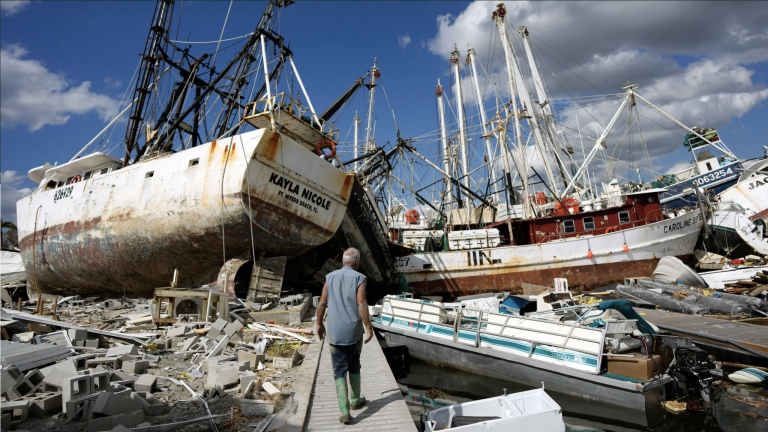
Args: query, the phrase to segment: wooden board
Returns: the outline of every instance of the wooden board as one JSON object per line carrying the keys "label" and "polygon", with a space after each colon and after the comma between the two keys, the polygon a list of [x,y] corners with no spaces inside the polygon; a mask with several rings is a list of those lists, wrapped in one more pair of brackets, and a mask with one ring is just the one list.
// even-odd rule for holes
{"label": "wooden board", "polygon": [[280,296],[284,275],[287,257],[282,257],[268,258],[255,261],[251,276],[247,300],[252,301],[257,296]]}

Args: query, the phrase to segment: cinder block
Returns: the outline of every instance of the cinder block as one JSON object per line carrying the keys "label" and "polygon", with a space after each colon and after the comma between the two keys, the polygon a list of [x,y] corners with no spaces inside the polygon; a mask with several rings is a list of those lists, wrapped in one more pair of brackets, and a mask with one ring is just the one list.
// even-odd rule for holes
{"label": "cinder block", "polygon": [[12,388],[23,378],[23,373],[14,365],[12,364],[8,366],[3,368],[0,374],[0,394],[4,393],[8,390]]}
{"label": "cinder block", "polygon": [[142,392],[133,392],[129,397],[141,405],[146,415],[156,416],[157,415],[161,415],[167,410],[167,405],[165,404],[150,393]]}
{"label": "cinder block", "polygon": [[181,337],[185,335],[190,332],[190,328],[186,326],[176,326],[169,328],[166,333],[166,337],[168,338]]}
{"label": "cinder block", "polygon": [[201,371],[207,373],[212,365],[218,364],[227,361],[234,360],[235,358],[234,356],[226,355],[221,355],[219,356],[215,356],[208,359],[202,360],[202,366]]}
{"label": "cinder block", "polygon": [[27,372],[25,376],[25,379],[35,386],[39,387],[42,383],[45,377],[44,376],[38,369],[34,369],[34,370]]}
{"label": "cinder block", "polygon": [[239,376],[240,386],[241,392],[246,392],[247,388],[251,381],[259,380],[259,376],[250,370],[245,372],[241,372]]}
{"label": "cinder block", "polygon": [[215,338],[222,334],[223,330],[227,326],[228,322],[220,318],[212,324],[209,331],[207,335],[209,337]]}
{"label": "cinder block", "polygon": [[239,350],[237,354],[238,361],[249,361],[251,368],[255,368],[260,362],[264,363],[266,359],[266,354],[257,354],[256,352],[243,350]]}
{"label": "cinder block", "polygon": [[274,410],[274,405],[267,401],[256,399],[254,395],[255,391],[255,385],[258,381],[252,381],[248,386],[248,387],[240,399],[240,406],[242,415],[251,417],[252,416],[258,416],[263,417],[272,414]]}
{"label": "cinder block", "polygon": [[87,368],[93,368],[100,365],[107,365],[114,369],[119,369],[119,359],[115,357],[110,357],[99,357],[87,360],[86,365]]}
{"label": "cinder block", "polygon": [[139,375],[126,372],[122,370],[116,370],[112,372],[111,382],[120,382],[121,384],[125,381],[129,381],[132,383],[136,381],[139,377]]}
{"label": "cinder block", "polygon": [[12,336],[12,342],[16,342],[27,343],[31,342],[34,338],[35,334],[35,332],[31,331],[29,332],[17,333]]}
{"label": "cinder block", "polygon": [[120,384],[114,383],[110,383],[111,392],[119,396],[131,397],[130,396],[130,395],[133,391],[133,389]]}
{"label": "cinder block", "polygon": [[85,347],[87,347],[98,348],[100,343],[100,339],[96,338],[98,339],[89,339],[85,341]]}
{"label": "cinder block", "polygon": [[234,334],[240,331],[243,327],[242,323],[240,323],[240,322],[236,320],[232,322],[228,324],[227,324],[223,330],[224,333],[231,338]]}
{"label": "cinder block", "polygon": [[193,346],[199,342],[201,338],[198,336],[194,336],[188,338],[184,340],[180,347],[181,352],[182,351],[189,351],[191,348]]}
{"label": "cinder block", "polygon": [[73,363],[77,371],[83,370],[87,368],[86,364],[87,360],[94,359],[98,356],[95,354],[81,354],[66,359]]}
{"label": "cinder block", "polygon": [[229,366],[215,365],[209,372],[207,378],[205,388],[213,388],[217,386],[224,388],[228,386],[238,384],[239,382],[239,372],[237,366]]}
{"label": "cinder block", "polygon": [[129,361],[123,361],[121,368],[122,370],[130,373],[141,374],[145,373],[149,366],[150,361],[144,360],[133,360]]}
{"label": "cinder block", "polygon": [[43,381],[47,388],[49,386],[60,389],[63,388],[63,380],[70,377],[78,375],[78,370],[76,366],[77,361],[70,361],[64,360],[45,373],[45,377]]}
{"label": "cinder block", "polygon": [[134,389],[137,391],[141,391],[150,392],[154,389],[156,382],[156,376],[148,374],[145,374],[140,376],[134,383]]}
{"label": "cinder block", "polygon": [[44,375],[37,369],[30,371],[10,389],[5,393],[8,400],[16,400],[33,393],[42,386]]}
{"label": "cinder block", "polygon": [[124,345],[119,345],[109,349],[106,353],[106,357],[119,357],[125,354],[134,355],[138,355],[138,350],[136,346],[131,344]]}
{"label": "cinder block", "polygon": [[288,358],[276,357],[273,358],[273,367],[276,369],[288,369],[292,368],[297,357],[295,351],[293,356]]}
{"label": "cinder block", "polygon": [[11,414],[11,423],[19,423],[23,422],[28,418],[29,410],[29,400],[19,400],[17,401],[4,402],[3,404],[0,404],[0,415]]}
{"label": "cinder block", "polygon": [[[91,402],[95,401],[99,394],[91,394],[80,397],[72,399],[68,401],[64,401],[63,395],[62,399],[64,406],[64,412],[68,418],[73,418],[78,411],[82,408],[87,408],[86,405]],[[87,420],[88,416],[87,413],[84,413],[83,418]]]}
{"label": "cinder block", "polygon": [[100,392],[93,406],[92,410],[94,417],[105,416],[113,416],[133,412],[137,410],[142,409],[141,405],[130,397],[116,395],[110,392]]}
{"label": "cinder block", "polygon": [[76,341],[84,341],[88,339],[88,331],[85,329],[68,329],[68,333],[73,342]]}
{"label": "cinder block", "polygon": [[57,393],[49,392],[48,393],[38,394],[35,398],[30,400],[29,411],[29,416],[33,418],[44,418],[46,417],[62,411],[62,394],[58,392]]}
{"label": "cinder block", "polygon": [[101,371],[103,372],[90,373],[92,386],[90,393],[95,393],[105,391],[110,389],[110,380],[112,373],[111,371]]}
{"label": "cinder block", "polygon": [[69,401],[76,399],[81,398],[90,394],[93,387],[92,378],[90,375],[83,375],[81,376],[76,376],[64,378],[62,381],[62,400],[65,405]]}

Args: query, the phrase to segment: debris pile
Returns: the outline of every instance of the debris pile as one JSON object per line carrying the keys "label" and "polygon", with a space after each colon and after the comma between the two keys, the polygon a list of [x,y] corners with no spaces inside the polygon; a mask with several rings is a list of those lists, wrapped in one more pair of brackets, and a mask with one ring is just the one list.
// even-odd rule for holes
{"label": "debris pile", "polygon": [[[57,314],[50,316],[25,312],[24,305],[2,310],[0,352],[2,359],[2,430],[113,431],[131,429],[145,431],[183,430],[186,425],[208,424],[209,430],[251,430],[275,419],[290,408],[292,386],[307,347],[312,341],[312,321],[302,322],[312,298],[301,294],[289,297],[286,307],[271,312],[273,320],[256,322],[262,310],[214,289],[157,288],[153,300],[127,299],[101,301],[71,297],[56,301]],[[35,302],[28,302],[28,311],[40,311]],[[275,299],[274,304],[278,307],[284,301]],[[283,320],[287,326],[275,324]]]}

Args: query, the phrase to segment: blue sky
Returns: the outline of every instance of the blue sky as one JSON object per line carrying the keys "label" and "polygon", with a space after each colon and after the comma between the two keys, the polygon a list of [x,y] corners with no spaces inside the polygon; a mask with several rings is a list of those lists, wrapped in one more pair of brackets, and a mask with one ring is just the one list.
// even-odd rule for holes
{"label": "blue sky", "polygon": [[[679,3],[523,3],[508,4],[510,23],[528,25],[542,51],[539,56],[551,72],[545,77],[554,97],[613,92],[626,80],[639,81],[644,92],[687,124],[718,127],[725,141],[740,158],[758,157],[768,142],[768,110],[766,106],[768,74],[768,9],[758,3],[683,2]],[[35,185],[25,177],[28,170],[47,162],[65,163],[107,123],[130,81],[145,42],[154,2],[2,2],[0,37],[3,53],[1,130],[2,218],[13,218],[15,202]],[[434,88],[439,77],[449,91],[448,56],[456,42],[465,58],[467,39],[471,40],[484,64],[492,64],[493,3],[443,2],[300,2],[284,9],[278,31],[290,41],[301,76],[318,112],[333,101],[370,67],[376,56],[387,98],[377,89],[376,110],[378,144],[396,141],[390,103],[404,138],[432,133],[437,127]],[[203,41],[218,40],[229,2],[186,2],[176,4],[174,17],[183,16],[178,40]],[[267,2],[234,2],[224,34],[224,39],[252,32]],[[663,172],[687,157],[678,136],[660,137],[648,142],[655,167]],[[674,30],[688,25],[680,21],[684,12],[690,20],[719,16],[721,25],[695,37]],[[336,123],[343,140],[350,128],[355,109],[365,117],[366,95],[362,90]],[[611,103],[592,107],[592,115],[605,123],[613,112]],[[125,134],[124,125],[118,124],[107,148],[113,148]],[[426,153],[437,151],[435,143],[419,142],[416,147]],[[487,82],[497,81],[506,95],[504,75],[497,72]],[[586,113],[579,115],[581,127],[594,130]],[[628,15],[636,17],[630,22],[604,18]],[[570,113],[562,119],[572,123]]]}

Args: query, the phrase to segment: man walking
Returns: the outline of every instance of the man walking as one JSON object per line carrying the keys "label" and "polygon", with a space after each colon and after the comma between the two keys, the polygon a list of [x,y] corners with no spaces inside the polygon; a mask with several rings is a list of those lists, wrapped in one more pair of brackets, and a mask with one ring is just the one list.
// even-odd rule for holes
{"label": "man walking", "polygon": [[[363,327],[366,333],[364,342],[368,343],[372,338],[373,334],[366,297],[366,276],[356,271],[360,262],[360,252],[354,248],[349,248],[343,253],[343,268],[327,275],[317,310],[317,335],[321,339],[328,335],[338,401],[341,412],[340,422],[345,423],[351,422],[350,407],[354,410],[362,408],[367,402],[361,394],[360,355],[363,347]],[[351,405],[346,378],[348,371],[351,390]],[[327,308],[328,331],[322,322]]]}

